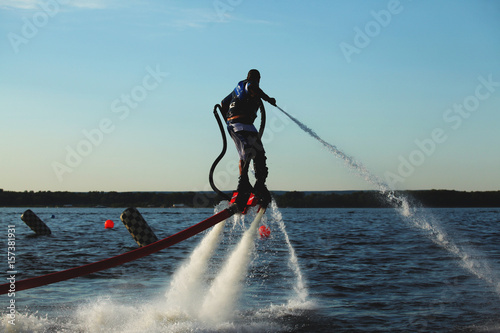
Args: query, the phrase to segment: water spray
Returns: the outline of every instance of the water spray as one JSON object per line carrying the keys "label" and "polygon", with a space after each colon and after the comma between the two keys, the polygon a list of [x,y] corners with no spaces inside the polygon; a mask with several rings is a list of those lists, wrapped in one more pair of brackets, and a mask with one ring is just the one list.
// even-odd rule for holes
{"label": "water spray", "polygon": [[193,251],[190,256],[188,261],[183,264],[176,272],[165,295],[167,301],[167,305],[189,314],[197,313],[199,304],[199,297],[202,292],[204,277],[208,267],[208,263],[220,242],[221,235],[224,229],[225,221],[217,225],[205,236],[201,242]]}
{"label": "water spray", "polygon": [[254,250],[258,227],[265,212],[265,209],[260,209],[250,226],[244,233],[240,241],[235,248],[214,280],[207,294],[201,307],[200,318],[205,321],[219,322],[223,322],[231,318],[243,286],[243,280],[246,274],[251,258],[252,251]]}
{"label": "water spray", "polygon": [[363,179],[372,184],[375,185],[379,192],[387,196],[393,206],[399,206],[406,208],[404,204],[406,202],[405,198],[401,198],[396,196],[393,189],[392,189],[378,177],[370,172],[364,165],[339,149],[336,146],[329,143],[324,140],[311,129],[307,126],[288,113],[280,107],[276,105],[276,107],[294,122],[305,132],[317,140],[332,153],[343,160],[349,168],[356,171]]}
{"label": "water spray", "polygon": [[276,105],[276,107],[287,116],[305,132],[317,140],[332,153],[343,160],[348,167],[368,182],[376,186],[378,190],[393,207],[401,214],[403,218],[411,222],[413,226],[430,233],[429,238],[436,244],[459,258],[461,262],[461,266],[480,279],[485,281],[492,286],[500,296],[500,282],[498,278],[492,275],[492,271],[486,260],[479,260],[472,257],[465,249],[458,247],[441,227],[439,222],[429,213],[418,212],[416,209],[411,210],[410,205],[407,198],[401,195],[397,196],[394,191],[384,182],[378,177],[370,172],[364,165],[342,151],[335,146],[325,141],[321,138],[310,128],[292,116],[280,107]]}

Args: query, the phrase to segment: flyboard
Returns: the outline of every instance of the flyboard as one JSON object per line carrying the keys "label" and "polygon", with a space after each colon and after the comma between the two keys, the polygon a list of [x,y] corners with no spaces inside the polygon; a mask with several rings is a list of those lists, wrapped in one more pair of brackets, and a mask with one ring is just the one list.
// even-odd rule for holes
{"label": "flyboard", "polygon": [[[267,205],[264,205],[260,204],[258,197],[257,197],[253,194],[251,194],[245,207],[241,214],[246,214],[252,206],[253,207],[258,206],[257,213],[254,219],[250,225],[250,229],[253,226],[257,227],[260,223],[260,222],[266,211]],[[230,202],[231,205],[235,205],[236,199],[238,192],[233,192],[233,195]],[[261,238],[265,238],[269,237],[269,234],[263,234],[259,228],[259,233],[261,237]],[[270,232],[268,228],[266,232]]]}

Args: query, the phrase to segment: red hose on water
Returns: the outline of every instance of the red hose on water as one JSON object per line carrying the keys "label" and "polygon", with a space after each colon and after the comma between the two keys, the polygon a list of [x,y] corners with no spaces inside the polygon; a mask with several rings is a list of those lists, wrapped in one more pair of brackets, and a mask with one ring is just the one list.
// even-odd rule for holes
{"label": "red hose on water", "polygon": [[17,281],[7,278],[10,282],[0,285],[0,294],[4,294],[38,287],[70,279],[86,275],[121,265],[128,262],[136,260],[176,244],[199,233],[232,216],[235,212],[230,209],[225,209],[219,213],[182,231],[161,240],[128,252],[106,259],[96,262],[73,268],[40,276]]}

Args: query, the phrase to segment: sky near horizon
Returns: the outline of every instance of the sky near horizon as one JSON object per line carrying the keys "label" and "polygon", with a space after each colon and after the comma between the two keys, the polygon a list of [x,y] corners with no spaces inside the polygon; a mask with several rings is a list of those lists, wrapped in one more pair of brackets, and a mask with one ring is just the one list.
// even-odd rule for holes
{"label": "sky near horizon", "polygon": [[[500,2],[493,0],[273,1],[215,0],[191,1],[45,0],[0,0],[0,116],[1,146],[0,189],[16,191],[208,191],[208,169],[222,149],[222,140],[212,110],[253,67],[261,70],[261,87],[279,106],[314,130],[320,137],[360,163],[374,175],[396,189],[500,190]],[[375,188],[271,105],[266,104],[267,125],[264,140],[269,170],[268,187],[272,190],[361,190]],[[215,183],[225,191],[237,187],[236,149],[228,137],[228,152],[215,171]]]}

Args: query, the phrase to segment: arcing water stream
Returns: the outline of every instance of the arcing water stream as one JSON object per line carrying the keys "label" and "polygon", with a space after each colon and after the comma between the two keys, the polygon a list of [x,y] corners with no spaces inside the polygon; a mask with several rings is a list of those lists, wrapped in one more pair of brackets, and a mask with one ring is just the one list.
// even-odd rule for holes
{"label": "arcing water stream", "polygon": [[441,226],[438,220],[427,211],[418,207],[419,205],[414,203],[410,206],[410,201],[407,197],[395,194],[394,189],[392,189],[378,177],[370,172],[364,165],[345,153],[335,146],[325,141],[311,129],[278,106],[276,107],[287,116],[305,132],[318,141],[330,152],[344,161],[347,167],[369,183],[375,186],[385,200],[394,207],[409,224],[422,230],[427,232],[428,236],[433,242],[460,259],[461,266],[480,279],[485,281],[494,288],[500,297],[500,280],[492,272],[486,259],[477,259],[477,253],[474,257],[470,252],[473,250],[458,247]]}

